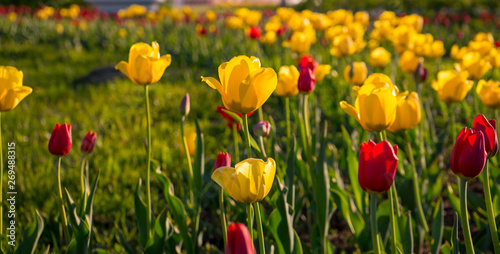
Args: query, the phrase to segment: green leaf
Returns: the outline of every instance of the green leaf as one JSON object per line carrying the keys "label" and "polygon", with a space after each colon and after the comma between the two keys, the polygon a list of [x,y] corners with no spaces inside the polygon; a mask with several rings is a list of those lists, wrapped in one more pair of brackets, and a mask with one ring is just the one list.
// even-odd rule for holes
{"label": "green leaf", "polygon": [[347,159],[348,172],[349,178],[354,196],[354,200],[359,211],[364,211],[363,190],[359,184],[358,177],[358,162],[357,157],[352,147],[352,140],[345,127],[342,124],[342,136],[344,141],[346,145]]}
{"label": "green leaf", "polygon": [[293,224],[293,210],[290,206],[286,201],[288,191],[285,186],[281,184],[278,177],[276,177],[276,183],[280,191],[280,195],[278,197],[277,204],[277,208],[281,216],[281,220],[279,224],[278,231],[280,238],[281,242],[286,253],[293,253],[294,249],[294,236],[293,231],[294,233]]}
{"label": "green leaf", "polygon": [[452,233],[451,237],[451,241],[453,249],[453,254],[458,254],[460,253],[459,249],[458,236],[458,215],[456,211],[454,214],[454,221]]}
{"label": "green leaf", "polygon": [[[17,249],[15,253],[18,254],[25,254],[29,253],[34,254],[39,239],[42,233],[44,228],[44,224],[43,219],[40,215],[38,211],[39,210],[35,210],[35,214],[36,218],[35,223],[31,224],[23,234],[23,240],[22,242]],[[49,246],[48,250],[51,247]]]}
{"label": "green leaf", "polygon": [[196,137],[196,146],[194,166],[193,170],[194,186],[191,186],[191,188],[194,188],[195,194],[197,197],[201,197],[202,183],[203,178],[205,161],[204,150],[204,137],[203,133],[200,128],[197,118],[195,118],[196,132],[197,136]]}
{"label": "green leaf", "polygon": [[135,208],[135,213],[138,225],[139,235],[139,241],[141,245],[141,246],[145,247],[148,241],[149,237],[149,233],[147,232],[148,214],[147,206],[144,202],[141,196],[141,191],[142,181],[140,178],[136,187],[134,202]]}
{"label": "green leaf", "polygon": [[66,198],[67,196],[68,209],[68,213],[69,221],[72,227],[74,233],[77,240],[77,242],[81,242],[82,239],[85,239],[88,234],[90,229],[89,226],[86,221],[82,220],[78,215],[76,204],[71,197],[70,194],[66,188],[65,187]]}
{"label": "green leaf", "polygon": [[158,216],[154,225],[153,232],[153,238],[150,239],[145,249],[144,253],[147,254],[156,254],[165,253],[164,249],[165,247],[165,243],[167,239],[167,222],[166,209],[163,209]]}
{"label": "green leaf", "polygon": [[460,202],[459,198],[455,195],[452,188],[450,184],[448,182],[447,187],[447,194],[453,209],[458,213],[458,216],[460,216]]}
{"label": "green leaf", "polygon": [[413,238],[413,234],[412,221],[411,214],[409,211],[407,214],[407,222],[404,235],[403,243],[404,253],[413,253],[414,245]]}
{"label": "green leaf", "polygon": [[296,139],[294,135],[291,141],[290,148],[287,160],[287,165],[286,172],[288,183],[287,181],[288,188],[287,199],[287,203],[291,206],[292,210],[292,214],[294,213],[295,209],[295,184],[294,179],[295,175],[295,171],[296,149]]}
{"label": "green leaf", "polygon": [[295,246],[294,250],[294,254],[302,254],[303,252],[303,251],[300,239],[296,231],[294,229],[294,234],[295,238],[294,236],[295,241],[294,246]]}
{"label": "green leaf", "polygon": [[122,247],[125,249],[126,253],[131,254],[135,253],[132,248],[123,235],[120,229],[117,230],[117,236],[118,234],[119,241]]}
{"label": "green leaf", "polygon": [[446,243],[442,245],[440,249],[441,253],[444,254],[451,254],[452,252],[452,246],[449,246],[451,245],[447,242],[444,242]]}
{"label": "green leaf", "polygon": [[[321,237],[326,238],[328,232],[330,217],[329,207],[330,201],[330,179],[328,175],[328,171],[326,162],[325,157],[327,129],[327,125],[325,121],[324,128],[324,132],[322,136],[321,147],[320,146],[319,156],[316,162],[315,168],[313,172],[314,174],[312,178],[314,183],[313,188],[315,195],[316,208],[317,216],[317,224],[319,228]],[[324,245],[323,248],[327,248]]]}
{"label": "green leaf", "polygon": [[286,253],[290,252],[286,252],[283,246],[280,235],[278,231],[278,229],[283,220],[282,216],[279,211],[278,209],[274,209],[272,213],[270,214],[268,222],[268,226],[269,230],[273,236],[273,237],[276,242],[276,250],[278,254]]}
{"label": "green leaf", "polygon": [[222,111],[223,111],[232,117],[234,121],[236,121],[239,125],[243,125],[243,122],[242,117],[241,117],[236,113],[233,112],[226,109],[222,109]]}
{"label": "green leaf", "polygon": [[437,204],[433,213],[432,234],[433,244],[431,248],[431,253],[436,254],[438,254],[441,246],[442,236],[443,238],[444,220],[444,210],[442,202],[442,198],[440,198]]}

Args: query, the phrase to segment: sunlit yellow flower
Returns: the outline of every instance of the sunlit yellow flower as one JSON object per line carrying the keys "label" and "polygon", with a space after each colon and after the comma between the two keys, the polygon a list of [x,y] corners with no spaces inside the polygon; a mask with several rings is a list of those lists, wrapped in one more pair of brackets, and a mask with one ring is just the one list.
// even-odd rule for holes
{"label": "sunlit yellow flower", "polygon": [[[384,83],[383,80],[391,82],[389,78],[379,78],[373,79],[373,78],[367,81],[372,81],[377,80],[377,84],[370,84],[367,82],[363,85],[359,91],[355,102],[355,106],[350,105],[345,101],[340,102],[340,106],[345,112],[358,121],[365,130],[370,131],[379,131],[386,130],[394,121],[396,116],[397,102],[395,91],[392,87],[395,86],[391,83]],[[375,89],[362,89],[366,85]]]}
{"label": "sunlit yellow flower", "polygon": [[380,14],[379,19],[381,21],[389,21],[392,26],[393,26],[397,25],[398,21],[398,18],[394,12],[390,11],[384,11],[384,12]]}
{"label": "sunlit yellow flower", "polygon": [[348,30],[349,35],[351,36],[353,40],[362,39],[365,32],[365,28],[361,23],[353,22],[346,26]]}
{"label": "sunlit yellow flower", "polygon": [[225,23],[226,27],[230,28],[231,29],[241,29],[243,26],[243,20],[241,18],[234,16],[230,16],[225,19]]}
{"label": "sunlit yellow flower", "polygon": [[205,17],[208,22],[212,22],[216,20],[217,19],[217,15],[214,11],[210,10],[209,10],[205,13]]}
{"label": "sunlit yellow flower", "polygon": [[320,64],[322,65],[317,66],[314,74],[316,82],[321,82],[324,78],[325,76],[331,72],[331,65],[324,64]]}
{"label": "sunlit yellow flower", "polygon": [[182,18],[181,12],[178,9],[175,8],[171,9],[171,10],[169,14],[171,18],[174,22],[177,22],[181,20]]}
{"label": "sunlit yellow flower", "polygon": [[77,17],[78,17],[79,13],[80,13],[80,9],[79,5],[75,4],[72,4],[69,9],[69,18],[73,19]]}
{"label": "sunlit yellow flower", "polygon": [[364,11],[359,11],[354,14],[354,22],[357,22],[362,24],[366,27],[369,23],[369,21],[370,17],[368,12]]}
{"label": "sunlit yellow flower", "polygon": [[429,45],[429,50],[428,54],[426,54],[427,57],[434,58],[438,58],[442,57],[445,53],[443,42],[441,41],[435,40],[437,41],[433,41],[432,44]]}
{"label": "sunlit yellow flower", "polygon": [[331,20],[334,25],[346,25],[351,24],[354,18],[352,12],[344,9],[339,9],[337,10],[328,12],[328,16],[329,16]]}
{"label": "sunlit yellow flower", "polygon": [[437,80],[432,81],[432,88],[438,92],[438,96],[443,102],[448,103],[455,102],[463,100],[467,94],[467,92],[471,89],[473,85],[473,81],[467,79],[469,75],[467,71],[460,72],[460,73],[454,70],[447,70],[441,71],[438,74]]}
{"label": "sunlit yellow flower", "polygon": [[276,94],[279,96],[284,97],[292,97],[297,95],[299,91],[298,88],[298,81],[300,74],[296,67],[292,65],[290,66],[283,66],[279,69],[278,78],[278,82],[276,90]]}
{"label": "sunlit yellow flower", "polygon": [[17,16],[16,12],[10,12],[8,16],[8,18],[10,22],[14,22],[17,18]]}
{"label": "sunlit yellow flower", "polygon": [[247,25],[252,27],[254,26],[258,26],[259,21],[261,20],[262,15],[260,11],[252,10],[253,11],[249,11],[245,17],[244,20]]}
{"label": "sunlit yellow flower", "polygon": [[399,25],[404,25],[408,26],[412,28],[416,31],[419,32],[422,30],[423,26],[423,17],[419,15],[415,14],[410,14],[412,15],[407,15],[402,18],[399,19]]}
{"label": "sunlit yellow flower", "polygon": [[402,53],[409,48],[410,43],[417,32],[412,28],[405,25],[401,25],[392,30],[392,36],[389,38],[393,44],[396,48],[397,52],[400,54]]}
{"label": "sunlit yellow flower", "polygon": [[420,60],[421,59],[417,56],[415,54],[413,51],[407,50],[402,54],[400,58],[399,65],[402,70],[407,73],[414,73],[414,72],[417,67]]}
{"label": "sunlit yellow flower", "polygon": [[311,15],[310,20],[315,30],[320,31],[322,31],[329,27],[331,24],[331,23],[327,15],[322,13],[315,13]]}
{"label": "sunlit yellow flower", "polygon": [[393,91],[394,96],[395,95],[399,94],[399,89],[393,84],[391,80],[387,75],[380,73],[373,73],[365,79],[364,84],[361,86],[353,86],[353,91],[356,97],[357,96],[361,94],[369,94],[373,91],[382,88],[387,88],[392,91]]}
{"label": "sunlit yellow flower", "polygon": [[239,8],[234,11],[234,15],[235,15],[240,18],[243,19],[247,16],[250,11],[248,8],[246,8],[242,7],[244,8]]}
{"label": "sunlit yellow flower", "polygon": [[373,67],[383,67],[387,65],[391,60],[391,53],[386,50],[386,49],[382,47],[378,47],[370,52],[369,59],[369,64]]}
{"label": "sunlit yellow flower", "polygon": [[418,94],[415,92],[411,92],[405,91],[405,92],[398,94],[396,98],[397,100],[397,104],[396,117],[394,122],[389,126],[388,130],[391,132],[395,132],[400,130],[404,130],[411,129],[417,125],[418,125],[421,119],[421,108]]}
{"label": "sunlit yellow flower", "polygon": [[250,113],[261,107],[277,87],[277,76],[275,71],[271,68],[262,68],[259,59],[254,57],[249,58],[246,56],[239,56],[231,58],[231,60],[220,65],[218,69],[220,82],[211,77],[202,77],[202,81],[207,83],[211,88],[216,89],[221,95],[224,106],[229,110],[238,113]]}
{"label": "sunlit yellow flower", "polygon": [[359,85],[363,84],[363,83],[367,77],[367,67],[365,63],[363,62],[353,62],[353,63],[347,66],[344,70],[344,79],[349,83],[355,85]]}
{"label": "sunlit yellow flower", "polygon": [[193,12],[191,8],[188,6],[184,6],[182,9],[183,14],[186,16],[191,16]]}
{"label": "sunlit yellow flower", "polygon": [[265,24],[264,29],[267,32],[271,32],[269,31],[276,32],[281,28],[281,22],[279,21],[280,20],[275,18],[278,16],[273,16],[270,21]]}
{"label": "sunlit yellow flower", "polygon": [[171,56],[168,54],[160,57],[159,46],[157,42],[153,42],[151,46],[145,43],[135,43],[130,49],[128,62],[122,61],[114,67],[127,76],[130,80],[139,85],[147,85],[157,83],[162,76],[165,70],[171,64]]}
{"label": "sunlit yellow flower", "polygon": [[261,42],[267,45],[271,45],[275,43],[277,38],[276,35],[276,33],[272,31],[267,31],[260,39]]}
{"label": "sunlit yellow flower", "polygon": [[300,54],[308,52],[312,43],[312,38],[309,38],[308,34],[301,32],[294,32],[290,38],[289,44],[292,51]]}
{"label": "sunlit yellow flower", "polygon": [[227,192],[236,202],[248,204],[258,202],[265,198],[271,189],[274,179],[276,171],[276,163],[271,157],[265,162],[260,159],[249,158],[236,164],[235,168],[229,167],[221,167],[216,169],[213,173],[211,178]]}
{"label": "sunlit yellow flower", "polygon": [[474,41],[487,41],[493,43],[494,41],[494,39],[492,33],[488,33],[480,32],[476,34],[474,38]]}
{"label": "sunlit yellow flower", "polygon": [[500,108],[500,82],[492,80],[487,81],[483,80],[479,80],[478,84],[477,85],[476,91],[483,105],[484,105],[489,108]]}
{"label": "sunlit yellow flower", "polygon": [[491,50],[489,56],[487,58],[493,68],[500,68],[500,49],[497,49],[495,48]]}
{"label": "sunlit yellow flower", "polygon": [[124,38],[127,36],[127,30],[123,28],[119,29],[118,33],[119,37]]}
{"label": "sunlit yellow flower", "polygon": [[330,55],[331,54],[340,58],[340,57],[349,56],[353,54],[357,51],[357,48],[351,36],[343,34],[334,38],[332,49],[331,47],[330,51]]}
{"label": "sunlit yellow flower", "polygon": [[468,71],[470,79],[477,80],[483,77],[486,72],[492,68],[491,64],[478,53],[476,52],[468,52],[463,56],[460,68],[464,70]]}
{"label": "sunlit yellow flower", "polygon": [[279,7],[276,11],[276,15],[279,17],[282,22],[288,22],[292,16],[295,12],[295,10],[291,8],[287,8]]}
{"label": "sunlit yellow flower", "polygon": [[15,108],[19,103],[23,99],[32,92],[32,88],[23,85],[23,73],[14,67],[8,66],[0,66],[0,112],[9,111]]}
{"label": "sunlit yellow flower", "polygon": [[461,47],[461,48],[456,44],[454,44],[451,49],[450,56],[455,60],[461,60],[466,53],[468,52],[468,48],[466,47]]}

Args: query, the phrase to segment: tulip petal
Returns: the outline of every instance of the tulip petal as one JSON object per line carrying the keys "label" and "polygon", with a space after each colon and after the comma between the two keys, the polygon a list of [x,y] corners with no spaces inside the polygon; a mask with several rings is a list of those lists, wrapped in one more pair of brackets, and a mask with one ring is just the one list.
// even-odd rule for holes
{"label": "tulip petal", "polygon": [[123,61],[119,62],[115,67],[115,69],[116,69],[123,73],[124,74],[130,79],[129,70],[129,64],[127,62]]}
{"label": "tulip petal", "polygon": [[128,63],[131,64],[133,64],[138,56],[142,55],[145,56],[150,56],[152,51],[152,50],[151,46],[145,43],[139,42],[141,43],[136,43],[131,46],[129,53],[129,59]]}
{"label": "tulip petal", "polygon": [[25,86],[20,86],[22,87],[17,87],[10,89],[0,102],[0,111],[9,111],[13,109],[17,106],[19,102],[32,92],[32,88]]}
{"label": "tulip petal", "polygon": [[239,94],[239,98],[241,106],[241,113],[249,113],[261,107],[267,100],[276,88],[277,84],[277,76],[275,71],[271,68],[263,68],[251,73],[240,86]]}
{"label": "tulip petal", "polygon": [[153,77],[152,62],[150,58],[144,55],[139,55],[135,60],[133,67],[135,68],[130,71],[134,74],[132,76],[136,84],[142,85],[146,85],[154,83],[153,81]]}
{"label": "tulip petal", "polygon": [[165,55],[163,56],[157,60],[155,60],[151,59],[151,65],[153,77],[151,83],[157,83],[161,78],[166,68],[170,65],[171,59],[170,55]]}
{"label": "tulip petal", "polygon": [[356,108],[352,106],[345,101],[341,101],[340,104],[342,110],[346,113],[352,117],[357,121],[359,122],[360,121],[359,116],[359,114]]}

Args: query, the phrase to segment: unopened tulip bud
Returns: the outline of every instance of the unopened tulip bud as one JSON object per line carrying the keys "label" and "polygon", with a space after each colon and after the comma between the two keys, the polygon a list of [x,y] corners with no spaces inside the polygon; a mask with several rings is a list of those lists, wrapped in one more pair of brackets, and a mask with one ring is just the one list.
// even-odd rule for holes
{"label": "unopened tulip bud", "polygon": [[217,157],[214,166],[214,172],[217,168],[224,167],[230,167],[231,165],[231,157],[229,153],[224,153],[220,152]]}
{"label": "unopened tulip bud", "polygon": [[180,112],[182,116],[187,116],[189,114],[190,110],[190,98],[189,93],[186,93],[181,102],[179,106],[179,112]]}
{"label": "unopened tulip bud", "polygon": [[383,193],[389,190],[393,183],[396,172],[398,161],[397,153],[398,149],[397,145],[391,146],[390,142],[384,141],[377,143],[372,142],[370,139],[368,143],[363,143],[360,147],[358,177],[359,183],[363,190],[370,193]]}
{"label": "unopened tulip bud", "polygon": [[423,58],[421,58],[414,73],[414,79],[419,82],[425,82],[426,78],[427,78],[427,69],[423,64]]}
{"label": "unopened tulip bud", "polygon": [[310,93],[314,90],[315,86],[315,77],[314,73],[312,69],[305,68],[301,70],[299,77],[298,84],[298,88],[301,93],[306,93],[306,94]]}
{"label": "unopened tulip bud", "polygon": [[498,140],[496,128],[496,120],[492,119],[488,121],[484,115],[480,114],[474,119],[473,126],[473,130],[476,131],[480,131],[483,133],[484,137],[485,145],[485,149],[489,157],[491,157],[495,156],[498,151]]}
{"label": "unopened tulip bud", "polygon": [[60,125],[57,123],[53,130],[50,138],[48,147],[50,152],[54,155],[60,156],[64,156],[68,154],[71,148],[72,144],[71,125],[67,124]]}
{"label": "unopened tulip bud", "polygon": [[226,248],[226,254],[256,254],[248,229],[244,224],[240,223],[231,223],[228,228],[227,232],[227,236],[228,242]]}
{"label": "unopened tulip bud", "polygon": [[81,151],[87,153],[91,153],[93,150],[95,143],[97,135],[95,132],[89,131],[84,138],[82,142],[81,149]]}
{"label": "unopened tulip bud", "polygon": [[451,155],[450,166],[453,172],[460,177],[466,179],[471,179],[477,177],[482,171],[485,165],[488,154],[485,148],[485,141],[483,132],[478,130],[468,129],[465,127],[460,133],[456,141]]}
{"label": "unopened tulip bud", "polygon": [[267,121],[260,121],[254,126],[253,131],[256,136],[257,136],[261,135],[265,137],[268,137],[271,129],[271,124]]}

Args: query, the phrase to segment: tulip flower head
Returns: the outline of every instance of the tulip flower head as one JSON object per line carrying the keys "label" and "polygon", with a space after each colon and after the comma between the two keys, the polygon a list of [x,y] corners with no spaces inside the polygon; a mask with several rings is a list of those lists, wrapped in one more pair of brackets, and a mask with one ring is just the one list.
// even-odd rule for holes
{"label": "tulip flower head", "polygon": [[277,87],[277,76],[275,71],[271,68],[262,68],[259,59],[254,57],[249,58],[246,56],[237,56],[219,66],[219,77],[221,82],[211,77],[202,77],[202,81],[208,84],[211,88],[216,89],[221,95],[224,106],[229,110],[236,113],[249,113],[254,111],[261,107]]}
{"label": "tulip flower head", "polygon": [[262,34],[260,27],[251,27],[248,32],[248,35],[250,38],[255,40],[260,38],[261,36],[261,32]]}
{"label": "tulip flower head", "polygon": [[259,121],[254,127],[253,129],[254,135],[258,136],[261,135],[265,137],[268,137],[271,130],[271,125],[269,121]]}
{"label": "tulip flower head", "polygon": [[425,82],[427,78],[427,69],[423,64],[423,58],[421,58],[419,63],[413,74],[415,80],[419,82]]}
{"label": "tulip flower head", "polygon": [[23,73],[14,67],[8,66],[0,66],[0,112],[10,111],[16,107],[19,103],[23,99],[32,92],[32,88],[23,85]]}
{"label": "tulip flower head", "polygon": [[57,156],[64,156],[68,154],[71,148],[72,144],[71,125],[67,124],[59,125],[61,124],[57,123],[54,128],[51,135],[48,146],[50,153]]}
{"label": "tulip flower head", "polygon": [[398,145],[391,146],[390,142],[384,141],[377,144],[371,140],[367,143],[363,143],[360,147],[358,179],[360,185],[364,191],[372,193],[385,193],[392,185],[396,172],[398,161],[397,153],[398,149]]}
{"label": "tulip flower head", "polygon": [[190,110],[190,98],[189,93],[186,93],[181,102],[179,106],[179,112],[180,112],[182,116],[187,116],[189,114]]}
{"label": "tulip flower head", "polygon": [[95,132],[89,131],[86,135],[82,141],[81,147],[81,151],[89,154],[92,152],[95,145],[95,143],[97,135]]}
{"label": "tulip flower head", "polygon": [[487,81],[483,80],[480,80],[477,85],[476,91],[483,105],[484,105],[489,108],[496,109],[496,108],[500,108],[500,82],[492,80]]}
{"label": "tulip flower head", "polygon": [[389,126],[388,130],[391,132],[395,132],[400,130],[404,130],[411,129],[417,125],[418,125],[421,119],[421,110],[419,98],[418,94],[415,92],[410,93],[407,91],[397,95],[397,104],[396,117],[394,122]]}
{"label": "tulip flower head", "polygon": [[365,80],[367,77],[367,67],[365,63],[363,62],[354,62],[344,68],[344,79],[349,83],[355,85],[362,85]]}
{"label": "tulip flower head", "polygon": [[373,50],[370,53],[368,63],[373,67],[385,67],[391,60],[391,53],[384,48],[382,47],[378,47]]}
{"label": "tulip flower head", "polygon": [[125,74],[130,80],[139,85],[147,85],[157,83],[162,76],[165,70],[171,63],[171,56],[168,54],[160,57],[158,42],[153,42],[151,46],[145,43],[135,43],[130,49],[128,62],[122,61],[114,67]]}
{"label": "tulip flower head", "polygon": [[407,73],[411,73],[410,74],[414,73],[420,61],[420,59],[413,51],[407,50],[405,51],[404,51],[400,58],[399,65],[401,69],[402,70]]}
{"label": "tulip flower head", "polygon": [[298,71],[300,72],[304,69],[311,69],[313,72],[314,73],[319,64],[312,56],[308,55],[304,55],[301,59],[298,66]]}
{"label": "tulip flower head", "polygon": [[215,162],[213,171],[221,167],[230,167],[231,165],[231,157],[229,153],[226,153],[220,152],[217,157]]}
{"label": "tulip flower head", "polygon": [[305,93],[306,94],[310,93],[314,90],[315,86],[315,82],[316,82],[314,73],[312,69],[304,68],[300,73],[298,81],[298,89],[301,93]]}
{"label": "tulip flower head", "polygon": [[226,248],[225,254],[256,254],[250,234],[247,228],[244,224],[240,223],[231,223],[227,230],[227,238],[228,242]]}
{"label": "tulip flower head", "polygon": [[297,95],[299,91],[298,88],[298,81],[300,73],[299,72],[295,66],[283,66],[279,69],[278,76],[278,82],[276,90],[276,94],[281,97],[292,97]]}
{"label": "tulip flower head", "polygon": [[444,71],[440,71],[438,74],[438,78],[432,82],[432,88],[438,92],[438,97],[446,103],[450,103],[460,101],[464,99],[468,92],[473,86],[473,81],[467,79],[468,75],[468,71],[459,72],[452,70],[448,70]]}
{"label": "tulip flower head", "polygon": [[211,178],[219,185],[237,202],[247,204],[261,201],[269,192],[272,186],[274,180],[276,169],[276,163],[271,157],[265,162],[260,159],[249,158],[236,164],[234,168],[230,167],[221,167],[215,170],[212,175]]}
{"label": "tulip flower head", "polygon": [[324,78],[325,76],[331,72],[331,65],[323,64],[319,65],[318,65],[315,72],[314,71],[315,76],[315,80],[318,82],[321,82]]}
{"label": "tulip flower head", "polygon": [[498,151],[498,140],[496,128],[496,120],[492,119],[488,121],[484,115],[480,114],[474,119],[473,126],[473,130],[476,131],[480,131],[482,132],[484,136],[485,146],[486,151],[489,157],[495,156]]}
{"label": "tulip flower head", "polygon": [[485,140],[483,132],[465,128],[460,133],[456,141],[451,155],[450,164],[452,171],[461,178],[470,179],[477,177],[482,171],[485,165],[488,154],[485,148]]}

